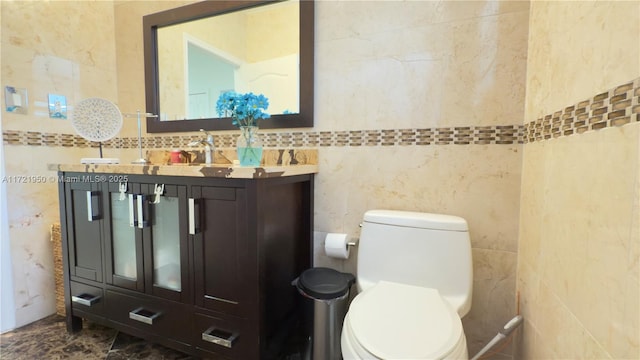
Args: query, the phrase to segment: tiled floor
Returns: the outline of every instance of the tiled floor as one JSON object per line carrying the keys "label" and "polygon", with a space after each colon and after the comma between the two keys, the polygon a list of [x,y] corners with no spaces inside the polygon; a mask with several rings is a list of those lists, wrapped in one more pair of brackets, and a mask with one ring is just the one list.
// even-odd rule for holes
{"label": "tiled floor", "polygon": [[[97,324],[86,321],[84,322],[82,331],[72,334],[66,333],[65,318],[56,314],[13,331],[0,335],[0,360],[56,360],[60,359],[83,360],[103,359],[108,360],[140,359],[159,360],[195,360],[196,358],[156,344],[152,344],[145,341]],[[300,360],[299,349],[301,345],[298,340],[287,346],[287,355],[283,356],[283,360]]]}
{"label": "tiled floor", "polygon": [[65,327],[64,317],[54,315],[7,333],[0,335],[0,360],[31,360],[40,359],[53,360],[57,359],[88,360],[95,359],[118,360],[125,359],[190,360],[195,358],[162,346],[148,343],[142,340],[90,322],[84,322],[82,331],[72,334],[68,334]]}

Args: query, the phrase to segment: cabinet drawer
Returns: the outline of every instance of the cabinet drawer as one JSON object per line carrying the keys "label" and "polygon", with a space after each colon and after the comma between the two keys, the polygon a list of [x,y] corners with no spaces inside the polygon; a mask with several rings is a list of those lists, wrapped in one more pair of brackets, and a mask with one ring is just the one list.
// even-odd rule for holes
{"label": "cabinet drawer", "polygon": [[98,315],[102,315],[104,311],[104,294],[102,288],[95,287],[72,281],[70,282],[71,298],[71,305],[72,309]]}
{"label": "cabinet drawer", "polygon": [[192,342],[198,348],[224,356],[236,359],[257,359],[259,356],[259,340],[257,334],[258,323],[251,327],[246,320],[234,318],[227,316],[211,316],[200,314],[194,314],[194,338]]}
{"label": "cabinet drawer", "polygon": [[106,290],[106,314],[111,320],[137,328],[154,334],[168,337],[173,339],[185,341],[189,339],[189,330],[191,327],[191,310],[184,304],[163,300],[142,295],[138,296],[130,296],[114,291]]}

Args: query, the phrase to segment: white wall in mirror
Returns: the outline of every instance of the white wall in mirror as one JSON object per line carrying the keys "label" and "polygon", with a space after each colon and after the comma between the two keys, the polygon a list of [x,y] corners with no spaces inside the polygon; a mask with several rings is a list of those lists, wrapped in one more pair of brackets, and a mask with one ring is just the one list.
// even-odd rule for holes
{"label": "white wall in mirror", "polygon": [[[252,92],[265,95],[269,100],[269,114],[299,113],[299,1],[287,1],[244,11],[226,14],[170,26],[158,28],[158,55],[160,108],[160,115],[162,120],[180,120],[218,117],[215,111],[215,105],[221,93],[231,90],[243,93]],[[199,71],[188,64],[198,63]]]}

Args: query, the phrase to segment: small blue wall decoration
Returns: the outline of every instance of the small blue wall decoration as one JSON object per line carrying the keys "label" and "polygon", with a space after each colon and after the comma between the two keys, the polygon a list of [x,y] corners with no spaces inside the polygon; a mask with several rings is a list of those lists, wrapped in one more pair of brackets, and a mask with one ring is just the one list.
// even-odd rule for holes
{"label": "small blue wall decoration", "polygon": [[49,117],[55,119],[67,119],[67,109],[66,98],[64,95],[48,94],[48,101]]}

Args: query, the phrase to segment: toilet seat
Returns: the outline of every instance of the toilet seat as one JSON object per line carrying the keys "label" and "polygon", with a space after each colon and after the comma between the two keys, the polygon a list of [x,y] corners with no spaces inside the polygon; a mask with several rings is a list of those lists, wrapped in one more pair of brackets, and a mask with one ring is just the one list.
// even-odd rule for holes
{"label": "toilet seat", "polygon": [[343,328],[343,336],[360,358],[397,359],[442,359],[463,346],[466,354],[466,347],[462,325],[458,314],[448,302],[442,298],[437,290],[409,285],[382,281],[357,296],[350,306]]}

